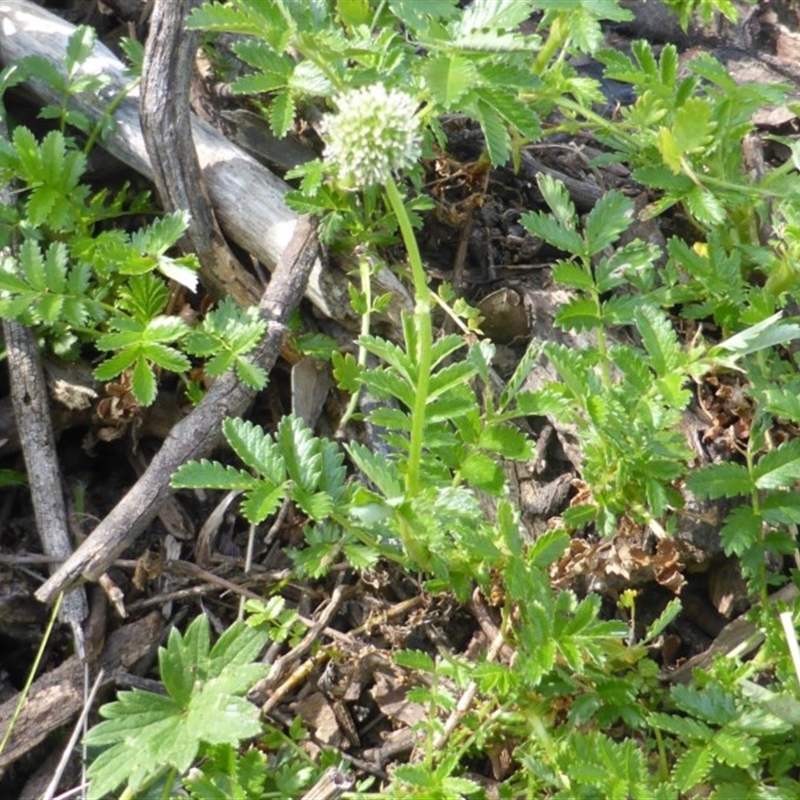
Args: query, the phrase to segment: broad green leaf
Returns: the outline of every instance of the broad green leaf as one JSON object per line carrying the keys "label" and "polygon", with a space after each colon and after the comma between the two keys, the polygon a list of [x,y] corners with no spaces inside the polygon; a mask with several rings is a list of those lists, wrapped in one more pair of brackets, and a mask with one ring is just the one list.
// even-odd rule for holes
{"label": "broad green leaf", "polygon": [[713,107],[708,99],[697,97],[689,98],[677,111],[672,131],[677,148],[682,153],[691,153],[705,148],[713,138],[716,123],[712,121]]}
{"label": "broad green leaf", "polygon": [[551,270],[552,280],[556,282],[572,288],[584,291],[590,291],[594,289],[594,279],[591,273],[578,264],[571,261],[558,261]]}
{"label": "broad green leaf", "polygon": [[544,199],[560,226],[570,231],[577,230],[577,214],[567,189],[563,182],[545,173],[539,173],[536,178],[538,187]]}
{"label": "broad green leaf", "polygon": [[287,415],[279,423],[276,435],[276,440],[280,447],[288,476],[293,480],[298,487],[307,492],[312,493],[316,490],[321,476],[322,460],[320,449],[320,444],[303,420],[292,415]]}
{"label": "broad green leaf", "polygon": [[760,542],[762,534],[763,524],[762,517],[754,511],[751,505],[736,506],[728,515],[720,531],[720,536],[725,554],[729,555],[733,554],[741,556]]}
{"label": "broad green leaf", "polygon": [[110,381],[132,365],[139,357],[138,353],[134,350],[125,350],[107,359],[97,366],[93,372],[94,377],[99,381],[104,382]]}
{"label": "broad green leaf", "polygon": [[263,368],[244,357],[236,358],[235,367],[236,373],[242,382],[254,389],[259,390],[265,388],[268,382],[268,374]]}
{"label": "broad green leaf", "polygon": [[237,41],[233,46],[234,53],[245,62],[257,70],[255,75],[242,76],[236,79],[231,89],[237,93],[251,90],[244,87],[249,80],[257,81],[258,86],[270,87],[260,91],[273,91],[284,88],[287,84],[293,69],[292,60],[285,54],[277,52],[260,38]]}
{"label": "broad green leaf", "polygon": [[148,226],[142,228],[132,234],[130,239],[133,249],[152,256],[162,255],[179,241],[188,226],[189,220],[189,215],[187,211],[182,210],[163,215]]}
{"label": "broad green leaf", "polygon": [[493,494],[499,494],[504,489],[506,484],[505,475],[497,459],[482,453],[471,453],[460,465],[459,472],[466,481],[477,489]]}
{"label": "broad green leaf", "polygon": [[344,24],[351,28],[368,24],[371,20],[372,12],[369,5],[369,0],[336,0],[335,5],[337,14]]}
{"label": "broad green leaf", "polygon": [[215,352],[215,355],[205,362],[204,369],[205,374],[211,377],[217,377],[222,375],[234,365],[236,361],[236,357],[233,353],[225,351],[221,352],[216,352],[220,345],[218,340],[216,340],[210,350],[210,352]]}
{"label": "broad green leaf", "polygon": [[477,73],[475,67],[471,61],[455,53],[454,55],[443,55],[427,60],[423,69],[423,74],[431,92],[444,109],[449,110],[458,102],[461,97],[474,87],[477,81]]}
{"label": "broad green leaf", "polygon": [[617,240],[620,234],[628,228],[633,220],[633,202],[616,189],[605,194],[595,205],[585,220],[584,229],[588,250],[588,255],[593,256]]}
{"label": "broad green leaf", "polygon": [[529,550],[526,557],[531,565],[543,569],[547,569],[562,556],[569,545],[569,535],[562,527],[546,531],[539,536]]}
{"label": "broad green leaf", "polygon": [[[370,335],[358,337],[357,343],[373,355],[385,362],[390,366],[409,383],[414,383],[416,371],[413,361],[403,348],[385,339]],[[442,353],[437,350],[442,346],[437,342],[434,346],[434,352],[437,358],[445,356],[449,351]],[[452,343],[452,339],[447,339],[445,343]]]}
{"label": "broad green leaf", "polygon": [[[369,412],[368,419],[372,425],[392,431],[403,431],[408,432],[411,428],[411,421],[408,413],[398,408],[393,408],[386,406],[378,406]],[[429,422],[432,417],[430,409],[426,409],[426,418]]]}
{"label": "broad green leaf", "polygon": [[476,375],[476,368],[470,363],[462,359],[444,367],[432,375],[429,383],[428,402],[432,402],[436,398],[454,389],[459,388],[468,383]]}
{"label": "broad green leaf", "polygon": [[483,449],[497,453],[504,458],[520,460],[533,458],[532,443],[527,435],[521,429],[508,424],[489,424],[481,431],[478,441],[478,446]]}
{"label": "broad green leaf", "polygon": [[765,520],[779,525],[800,524],[800,491],[771,491],[763,499],[761,505]]}
{"label": "broad green leaf", "polygon": [[687,742],[696,742],[704,744],[714,735],[713,729],[701,721],[696,719],[658,712],[648,714],[648,723],[654,727],[682,738]]}
{"label": "broad green leaf", "polygon": [[777,448],[768,452],[759,459],[753,471],[756,485],[759,489],[768,489],[787,488],[793,486],[800,478],[800,440],[795,439],[782,444]]}
{"label": "broad green leaf", "polygon": [[54,242],[48,247],[45,257],[45,277],[47,289],[51,292],[61,294],[66,291],[67,282],[66,278],[69,257],[66,245],[61,242]]}
{"label": "broad green leaf", "polygon": [[715,732],[709,741],[708,748],[721,763],[734,767],[746,768],[752,765],[758,760],[760,753],[758,740],[744,732],[724,729]]}
{"label": "broad green leaf", "polygon": [[[27,216],[30,223],[36,227],[42,227],[48,220],[48,218],[56,207],[61,195],[55,188],[47,186],[39,186],[32,191],[26,205]],[[54,227],[58,227],[58,223],[55,219],[51,221]]]}
{"label": "broad green leaf", "polygon": [[527,19],[533,11],[534,4],[529,0],[475,0],[464,12],[459,24],[459,32],[466,33],[483,29],[494,29],[509,30],[514,28]]}
{"label": "broad green leaf", "polygon": [[268,3],[261,3],[262,8],[257,10],[252,5],[244,7],[207,2],[200,7],[192,9],[186,24],[188,30],[222,31],[247,35],[259,39],[267,36],[270,46],[277,50],[283,50],[282,37],[277,40],[269,34],[283,22],[285,27],[285,20],[276,4]]}
{"label": "broad green leaf", "polygon": [[286,473],[280,450],[273,438],[265,433],[261,427],[248,421],[238,418],[227,418],[223,423],[222,429],[226,439],[236,454],[245,465],[276,485],[284,483]]}
{"label": "broad green leaf", "polygon": [[487,104],[492,107],[503,120],[525,138],[535,141],[541,137],[542,130],[540,119],[531,105],[525,103],[518,98],[516,92],[499,90],[496,86],[490,89],[479,89],[475,92]]}
{"label": "broad green leaf", "polygon": [[708,747],[692,747],[682,754],[674,766],[672,772],[672,777],[677,787],[682,793],[686,793],[695,787],[704,782],[712,765],[712,757]]}
{"label": "broad green leaf", "polygon": [[[475,396],[470,390],[464,391],[455,391],[430,400],[427,404],[425,410],[425,418],[426,424],[451,421],[475,413]],[[404,427],[396,426],[402,430],[410,430],[410,420],[407,416]],[[378,424],[378,415],[374,411],[370,416],[370,420]]]}
{"label": "broad green leaf", "polygon": [[294,102],[291,95],[287,92],[280,92],[270,105],[270,117],[269,115],[270,126],[274,135],[279,138],[283,138],[294,122],[296,110]]}
{"label": "broad green leaf", "polygon": [[[189,328],[182,318],[175,316],[159,315],[149,321],[143,330],[142,336],[142,340],[149,343],[154,343],[173,342],[188,334]],[[134,330],[139,326],[129,328]]]}
{"label": "broad green leaf", "polygon": [[664,162],[671,171],[675,174],[681,174],[683,165],[681,160],[683,155],[672,131],[665,127],[661,127],[658,133],[656,142]]}
{"label": "broad green leaf", "polygon": [[526,230],[561,251],[574,255],[584,254],[585,246],[583,239],[576,231],[566,228],[553,217],[539,212],[528,212],[520,217],[520,222]]}
{"label": "broad green leaf", "polygon": [[674,598],[669,601],[664,609],[655,621],[648,626],[646,632],[644,639],[645,643],[652,641],[662,633],[682,611],[682,604],[679,598]]}
{"label": "broad green leaf", "polygon": [[57,321],[61,314],[64,304],[64,297],[56,295],[44,295],[36,306],[36,313],[43,323],[52,325]]}
{"label": "broad green leaf", "polygon": [[738,357],[756,352],[781,344],[785,344],[800,337],[800,325],[779,322],[783,314],[779,312],[722,341],[712,352],[719,351],[730,353]]}
{"label": "broad green leaf", "polygon": [[47,279],[45,267],[45,262],[41,251],[37,243],[32,239],[25,239],[20,249],[20,262],[25,278],[31,287],[38,292],[43,292],[47,290]]}
{"label": "broad green leaf", "polygon": [[204,615],[199,615],[191,624],[183,636],[176,628],[171,629],[166,648],[159,648],[159,674],[169,695],[182,707],[186,707],[191,697],[195,679],[203,679],[202,671],[198,670],[198,665],[203,665],[210,647],[210,630],[208,624],[208,618]]}
{"label": "broad green leaf", "polygon": [[658,65],[659,69],[659,79],[663,86],[670,88],[674,88],[677,79],[678,65],[678,51],[674,44],[671,43],[664,46],[661,52]]}
{"label": "broad green leaf", "polygon": [[725,224],[727,213],[721,201],[712,193],[698,186],[693,186],[685,196],[685,200],[687,207],[694,217],[703,224],[709,226],[715,226]]}
{"label": "broad green leaf", "polygon": [[80,25],[72,34],[68,40],[65,55],[65,64],[69,73],[73,73],[74,69],[88,59],[92,55],[97,38],[97,34],[95,29],[88,25]]}
{"label": "broad green leaf", "polygon": [[228,491],[233,490],[246,490],[254,488],[258,482],[256,478],[245,472],[219,463],[203,459],[199,461],[191,461],[184,464],[173,474],[170,482],[173,488],[180,489],[195,489],[204,488]]}
{"label": "broad green leaf", "polygon": [[409,409],[414,407],[415,392],[412,387],[392,371],[383,369],[372,369],[361,373],[361,379],[371,394],[379,398],[395,398],[404,404]]}
{"label": "broad green leaf", "polygon": [[142,347],[141,353],[144,358],[163,369],[177,373],[183,373],[188,372],[191,367],[191,363],[187,357],[182,353],[174,348],[165,345],[154,343],[149,343]]}
{"label": "broad green leaf", "polygon": [[335,503],[339,503],[345,496],[347,489],[347,471],[344,454],[341,447],[335,442],[327,439],[320,439],[320,448],[322,463],[322,473],[318,485],[319,490],[330,496]]}
{"label": "broad green leaf", "polygon": [[154,402],[157,394],[157,388],[156,377],[152,368],[144,358],[139,357],[136,362],[133,370],[131,374],[131,386],[132,392],[137,401],[143,406],[149,406]]}
{"label": "broad green leaf", "polygon": [[573,298],[559,307],[554,317],[555,324],[561,329],[578,331],[595,329],[601,326],[603,321],[602,312],[598,309],[597,302],[590,297],[581,296]]}
{"label": "broad green leaf", "polygon": [[494,166],[498,167],[507,163],[511,154],[510,145],[510,137],[504,121],[495,109],[483,100],[478,100],[474,105],[476,117],[482,130],[491,162]]}
{"label": "broad green leaf", "polygon": [[156,260],[158,271],[162,273],[165,277],[185,287],[193,293],[197,291],[199,277],[198,272],[199,264],[194,256],[187,256],[179,259],[175,259],[164,255],[159,255]]}
{"label": "broad green leaf", "polygon": [[429,673],[434,673],[436,668],[435,662],[429,654],[418,650],[401,650],[394,653],[393,659],[397,665],[409,669]]}
{"label": "broad green leaf", "polygon": [[715,499],[726,497],[748,496],[752,489],[752,482],[745,466],[728,462],[710,465],[692,473],[687,479],[687,486],[689,490],[700,497]]}
{"label": "broad green leaf", "polygon": [[224,743],[236,748],[242,740],[259,734],[262,730],[258,717],[258,709],[240,697],[269,670],[269,665],[246,663],[257,655],[266,638],[264,633],[238,625],[234,633],[223,636],[223,642],[209,653],[209,630],[207,618],[202,615],[194,621],[183,636],[176,630],[172,631],[166,648],[161,648],[160,657],[165,684],[181,701],[144,691],[121,692],[115,702],[103,706],[100,713],[105,719],[91,730],[84,740],[91,746],[111,745],[92,762],[87,773],[90,783],[89,797],[98,799],[126,783],[132,792],[137,792],[171,767],[183,774],[196,759],[202,743]]}
{"label": "broad green leaf", "polygon": [[667,376],[681,360],[682,354],[676,334],[666,314],[656,307],[649,305],[640,305],[634,314],[637,329],[642,337],[642,341],[650,359],[651,365],[657,376]]}
{"label": "broad green leaf", "polygon": [[326,74],[321,67],[310,60],[300,61],[295,65],[289,80],[289,90],[296,94],[306,96],[319,96],[328,97],[334,93],[334,88]]}
{"label": "broad green leaf", "polygon": [[241,513],[250,524],[258,524],[262,522],[275,512],[287,495],[288,485],[276,485],[268,481],[263,480],[249,490],[241,507]]}
{"label": "broad green leaf", "polygon": [[388,0],[388,5],[392,13],[405,24],[415,30],[424,30],[429,26],[432,19],[441,20],[447,20],[456,16],[459,12],[457,5],[458,0]]}
{"label": "broad green leaf", "polygon": [[236,78],[231,84],[231,92],[234,94],[259,94],[274,91],[278,89],[282,89],[286,84],[286,80],[278,73],[274,73],[258,72],[258,73],[246,75]]}

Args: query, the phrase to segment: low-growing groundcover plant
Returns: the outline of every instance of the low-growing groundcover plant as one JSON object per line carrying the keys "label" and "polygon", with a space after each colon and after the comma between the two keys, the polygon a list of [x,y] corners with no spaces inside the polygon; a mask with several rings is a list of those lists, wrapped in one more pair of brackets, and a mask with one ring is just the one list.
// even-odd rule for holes
{"label": "low-growing groundcover plant", "polygon": [[[234,82],[234,92],[257,93],[276,135],[283,135],[307,102],[326,104],[324,157],[294,171],[299,186],[288,198],[298,210],[317,214],[331,248],[358,246],[359,284],[352,301],[364,320],[356,354],[335,352],[331,359],[340,389],[383,401],[366,418],[380,439],[380,449],[319,437],[301,420],[289,414],[270,432],[246,420],[228,419],[223,430],[236,461],[188,463],[173,476],[173,487],[241,491],[240,513],[254,526],[270,519],[287,499],[305,522],[303,545],[290,552],[297,580],[323,579],[338,563],[359,571],[385,559],[425,578],[428,593],[451,591],[465,601],[476,587],[497,603],[512,660],[406,650],[393,656],[414,686],[408,698],[427,707],[412,758],[384,784],[364,778],[348,796],[447,798],[490,796],[470,771],[501,752],[511,766],[491,790],[503,798],[793,798],[800,795],[800,690],[775,611],[766,604],[750,614],[766,638],[756,660],[720,659],[686,686],[662,683],[652,647],[681,609],[678,598],[640,636],[605,607],[600,595],[552,588],[551,570],[574,536],[612,537],[622,525],[647,526],[669,536],[688,490],[700,498],[739,498],[723,523],[722,548],[739,558],[754,598],[766,599],[770,585],[787,580],[782,557],[795,554],[800,453],[790,433],[799,420],[797,367],[790,346],[800,328],[784,315],[796,291],[797,147],[785,164],[757,176],[744,168],[740,146],[755,107],[780,100],[782,89],[737,85],[709,55],[679,73],[675,48],[635,43],[631,56],[602,50],[601,19],[623,20],[629,13],[616,2],[476,0],[462,8],[453,0],[340,0],[333,2],[234,0],[201,5],[190,17],[189,26],[241,35],[234,53],[254,70]],[[259,337],[258,320],[225,303],[196,330],[166,313],[166,277],[188,279],[191,263],[166,256],[185,222],[178,214],[131,233],[97,226],[123,208],[95,198],[81,181],[83,160],[62,131],[41,140],[19,127],[0,151],[2,173],[20,182],[24,204],[6,214],[22,240],[18,258],[4,265],[0,312],[31,324],[64,353],[88,343],[113,355],[98,368],[108,378],[129,371],[140,402],[152,401],[160,368],[184,373],[187,355],[203,355],[215,369],[248,370],[247,347]],[[415,236],[427,208],[421,163],[447,146],[439,120],[445,113],[466,115],[484,132],[487,164],[516,163],[525,144],[581,126],[605,145],[601,162],[623,161],[656,198],[648,214],[680,213],[691,235],[669,239],[667,251],[625,236],[634,223],[633,203],[621,192],[609,192],[581,219],[563,184],[543,176],[537,183],[547,209],[526,212],[521,223],[561,255],[551,269],[552,281],[572,293],[555,318],[561,330],[593,334],[584,350],[535,340],[503,386],[491,372],[495,346],[475,334],[471,312],[430,287]],[[295,621],[276,596],[211,644],[208,622],[201,616],[182,634],[174,630],[158,658],[165,696],[138,691],[121,693],[89,734],[91,797],[126,788],[127,796],[298,797],[331,766],[348,768],[346,757],[329,750],[313,761],[301,746],[308,733],[298,721],[283,730],[265,725],[242,697],[266,670],[257,660],[267,640],[293,637]],[[543,415],[573,427],[580,443],[585,490],[558,524],[531,542],[509,490],[506,464],[533,458],[533,445],[518,422]],[[728,460],[701,468],[676,426],[709,372],[733,376],[753,407],[747,438],[736,442]],[[415,304],[396,341],[371,333],[370,319],[387,301],[370,295],[369,274],[397,238],[404,245]],[[612,121],[597,114],[600,86],[572,69],[570,56],[594,52],[611,78],[632,84],[635,100]],[[558,377],[532,392],[525,379],[544,357]],[[438,314],[458,322],[460,333],[437,334]],[[538,11],[535,32],[518,31]],[[731,5],[702,0],[700,10]]]}

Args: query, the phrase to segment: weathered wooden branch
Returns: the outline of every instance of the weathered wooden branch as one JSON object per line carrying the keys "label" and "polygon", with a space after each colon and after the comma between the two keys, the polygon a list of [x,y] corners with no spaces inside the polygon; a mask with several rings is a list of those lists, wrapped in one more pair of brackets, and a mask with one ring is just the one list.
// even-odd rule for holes
{"label": "weathered wooden branch", "polygon": [[230,294],[243,305],[248,305],[250,298],[260,293],[255,277],[244,269],[229,249],[215,217],[195,148],[191,130],[190,91],[199,36],[197,32],[185,30],[185,19],[196,0],[157,0],[153,11],[146,48],[140,93],[140,112],[142,132],[153,170],[153,178],[166,211],[189,210],[190,218],[184,244],[199,259],[201,279],[217,298]]}
{"label": "weathered wooden branch", "polygon": [[[298,217],[283,201],[289,186],[206,123],[193,116],[192,126],[198,158],[214,209],[222,228],[232,240],[272,269],[290,240]],[[70,105],[95,121],[102,120],[112,102],[122,93],[129,92],[113,112],[114,130],[102,146],[117,158],[143,175],[152,178],[153,174],[140,128],[137,89],[130,91],[131,81],[122,63],[103,44],[97,44],[93,54],[82,67],[80,74],[102,74],[111,79],[111,84],[96,95],[83,94],[70,100]],[[10,65],[31,54],[46,58],[63,72],[66,44],[75,27],[28,0],[0,0],[0,62]],[[356,326],[347,291],[348,279],[342,271],[316,263],[305,295],[325,316]],[[388,312],[389,321],[399,328],[399,311],[411,307],[408,294],[389,270],[383,270],[374,280],[376,293],[391,292],[395,298]],[[61,102],[60,94],[32,79],[26,86],[43,102]],[[260,298],[256,295],[248,299],[255,305]]]}
{"label": "weathered wooden branch", "polygon": [[[17,321],[3,319],[3,330],[8,362],[12,402],[23,453],[37,528],[44,553],[57,558],[67,558],[72,551],[62,486],[48,399],[48,394],[37,340],[32,331]],[[89,612],[84,589],[79,588],[65,595],[58,617],[71,626],[77,651],[83,657],[85,652],[82,622]],[[11,205],[15,200],[10,186],[0,187],[0,202]],[[4,109],[0,108],[0,135],[7,135]],[[13,244],[6,249],[15,256]]]}

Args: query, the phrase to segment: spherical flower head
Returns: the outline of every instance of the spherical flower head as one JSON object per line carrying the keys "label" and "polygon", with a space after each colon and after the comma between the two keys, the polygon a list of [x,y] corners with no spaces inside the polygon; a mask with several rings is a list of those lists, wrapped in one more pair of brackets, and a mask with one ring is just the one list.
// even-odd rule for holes
{"label": "spherical flower head", "polygon": [[418,103],[407,93],[394,89],[388,91],[381,83],[344,92],[335,99],[338,113],[325,116],[326,139],[325,160],[334,166],[340,184],[345,188],[358,189],[385,184],[394,172],[398,172],[415,165],[421,153],[421,136],[416,111]]}

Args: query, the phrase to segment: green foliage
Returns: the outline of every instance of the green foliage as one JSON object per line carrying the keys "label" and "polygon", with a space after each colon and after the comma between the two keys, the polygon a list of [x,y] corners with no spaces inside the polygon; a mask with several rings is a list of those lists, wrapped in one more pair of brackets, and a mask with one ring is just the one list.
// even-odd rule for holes
{"label": "green foliage", "polygon": [[761,453],[757,452],[757,436],[751,436],[745,456],[745,464],[725,463],[710,465],[688,476],[687,487],[700,497],[717,498],[743,498],[745,503],[733,507],[719,531],[725,553],[739,557],[743,575],[749,580],[751,587],[766,596],[769,583],[766,557],[769,552],[779,556],[795,553],[796,543],[792,530],[800,519],[800,495],[795,488],[800,477],[800,441],[793,440]]}
{"label": "green foliage", "polygon": [[622,110],[622,122],[614,125],[591,119],[600,128],[599,135],[617,154],[608,158],[620,158],[634,167],[634,179],[664,194],[647,213],[655,215],[680,202],[689,218],[706,234],[716,233],[725,249],[754,242],[760,219],[767,215],[769,198],[782,198],[795,193],[783,170],[774,171],[754,180],[743,163],[742,140],[753,130],[752,115],[760,106],[782,103],[785,87],[761,84],[737,84],[720,63],[705,53],[687,62],[688,75],[680,79],[677,68],[677,51],[673,45],[666,45],[657,60],[648,42],[640,41],[632,45],[633,60],[618,50],[599,51],[597,58],[606,65],[605,77],[632,84],[637,94],[636,102]]}
{"label": "green foliage", "polygon": [[[686,30],[693,16],[697,15],[705,24],[709,24],[712,20],[715,12],[719,12],[732,22],[736,22],[738,18],[738,12],[734,3],[729,0],[665,0],[665,5],[679,14],[679,19],[682,27]],[[756,0],[746,0],[752,4]]]}
{"label": "green foliage", "polygon": [[[615,250],[610,249],[632,221],[632,204],[618,192],[607,193],[579,226],[576,212],[563,185],[546,176],[539,177],[539,186],[552,214],[528,213],[520,221],[532,233],[571,256],[554,264],[552,278],[575,292],[572,298],[560,307],[554,319],[559,327],[581,334],[591,333],[594,341],[579,350],[547,342],[541,350],[558,372],[559,379],[525,401],[527,413],[550,413],[580,428],[584,475],[591,488],[596,506],[593,513],[602,531],[613,533],[617,516],[623,512],[660,517],[678,500],[670,484],[681,475],[691,454],[675,427],[691,396],[684,386],[692,375],[701,373],[700,350],[686,350],[679,342],[668,317],[655,306],[611,290],[633,289],[646,284],[658,251],[636,240]],[[624,324],[636,326],[642,346],[609,342],[610,332]],[[570,517],[588,519],[583,509],[576,507],[570,510]]]}
{"label": "green foliage", "polygon": [[92,194],[85,179],[86,157],[65,133],[67,124],[89,133],[89,123],[66,107],[70,96],[104,87],[105,77],[82,75],[81,65],[94,49],[95,35],[91,28],[78,28],[69,41],[65,62],[66,78],[49,61],[34,58],[22,60],[15,71],[7,70],[0,86],[4,89],[29,75],[46,82],[63,95],[63,106],[46,108],[41,116],[61,119],[61,130],[52,130],[39,139],[26,127],[16,126],[8,140],[0,140],[0,181],[14,187],[17,204],[0,213],[0,241],[18,243],[0,262],[0,316],[34,327],[59,356],[76,357],[83,343],[91,342],[99,351],[111,354],[95,369],[95,377],[104,382],[128,375],[134,397],[143,406],[154,402],[161,370],[185,375],[192,366],[189,355],[207,358],[206,373],[213,378],[232,368],[250,387],[263,388],[267,376],[247,357],[266,330],[256,311],[241,311],[229,299],[207,314],[201,326],[192,331],[180,317],[166,314],[170,298],[169,281],[196,292],[198,262],[194,255],[176,257],[169,254],[183,236],[189,221],[185,210],[163,216],[131,232],[104,224],[132,213],[150,212],[144,198],[129,198],[127,187],[113,197],[105,190]]}
{"label": "green foliage", "polygon": [[[309,101],[332,110],[339,94],[379,82],[412,98],[425,131],[424,158],[445,145],[440,114],[464,114],[483,130],[486,163],[518,165],[521,146],[543,137],[542,119],[557,120],[548,134],[590,129],[608,150],[596,163],[623,161],[658,198],[639,219],[675,208],[682,220],[666,249],[631,238],[635,205],[620,191],[609,191],[581,218],[563,184],[543,175],[537,183],[549,211],[532,210],[521,217],[525,228],[558,252],[551,278],[569,294],[554,322],[574,343],[533,342],[504,388],[492,374],[495,347],[476,338],[476,312],[443,290],[432,296],[414,234],[433,202],[421,193],[421,165],[410,165],[410,190],[395,177],[362,192],[340,186],[329,164],[315,161],[290,173],[299,186],[288,198],[297,210],[322,216],[321,229],[335,248],[358,251],[362,283],[350,296],[363,321],[358,356],[338,352],[335,341],[310,340],[312,349],[329,353],[340,390],[377,400],[363,419],[372,439],[341,446],[288,415],[269,432],[247,421],[228,419],[222,430],[239,466],[207,461],[187,463],[173,476],[172,487],[242,492],[240,512],[252,525],[266,523],[288,501],[303,526],[301,543],[290,552],[298,579],[320,578],[343,560],[359,571],[388,558],[425,577],[427,592],[448,591],[465,601],[477,587],[497,599],[501,630],[514,662],[417,651],[398,652],[395,664],[409,673],[409,700],[424,704],[417,760],[394,769],[386,797],[480,797],[484,791],[467,770],[505,750],[519,767],[497,787],[500,797],[677,799],[694,795],[796,798],[799,708],[792,662],[767,610],[756,619],[767,640],[756,662],[721,659],[686,687],[664,688],[648,651],[680,611],[673,600],[639,640],[596,595],[551,588],[551,569],[570,545],[570,529],[592,525],[596,534],[613,536],[621,519],[668,530],[688,491],[703,499],[733,501],[720,532],[724,552],[737,557],[752,589],[765,599],[776,560],[796,551],[800,445],[772,435],[776,421],[800,425],[800,382],[789,347],[800,327],[782,314],[798,290],[800,239],[796,142],[784,142],[792,156],[783,166],[755,171],[742,154],[756,108],[784,101],[784,87],[737,84],[717,60],[702,54],[679,69],[677,49],[635,42],[629,54],[602,50],[602,21],[629,18],[617,2],[568,0],[337,0],[333,2],[235,0],[203,4],[192,12],[190,28],[240,34],[233,51],[252,71],[234,81],[234,92],[259,95],[274,134],[286,134]],[[60,127],[39,137],[20,125],[0,145],[0,177],[15,185],[17,204],[0,210],[0,240],[19,245],[0,265],[0,315],[31,325],[52,346],[75,355],[84,343],[107,356],[94,373],[100,380],[128,379],[140,404],[153,402],[163,369],[185,376],[196,357],[211,378],[232,369],[254,389],[267,381],[251,359],[266,326],[260,316],[225,300],[193,327],[171,313],[172,286],[196,290],[196,262],[170,254],[188,225],[185,213],[170,214],[134,231],[108,225],[126,214],[150,211],[140,199],[91,192],[84,179],[86,160],[66,126],[90,133],[87,149],[100,133],[69,109],[69,96],[102,88],[103,78],[84,78],[79,67],[95,45],[92,32],[81,28],[70,43],[64,79],[50,62],[27,60],[0,73],[1,91],[31,74],[59,88],[64,102],[43,112]],[[170,637],[158,660],[166,694],[122,692],[87,738],[90,748],[104,748],[89,766],[92,798],[119,789],[208,797],[301,797],[321,774],[331,753],[312,760],[302,747],[308,735],[299,719],[281,729],[263,724],[242,696],[267,669],[253,661],[267,640],[294,645],[307,631],[278,593],[247,605],[248,623],[235,625],[213,646],[204,616]],[[534,458],[520,419],[549,416],[575,431],[586,490],[557,526],[529,539],[507,484],[507,462]],[[699,469],[679,427],[697,386],[711,369],[737,375],[755,408],[747,440],[731,460]],[[416,304],[395,341],[374,334],[369,322],[391,299],[371,297],[370,277],[398,236],[406,248]],[[610,120],[597,115],[601,86],[570,66],[578,53],[597,53],[608,78],[631,84],[637,99]],[[681,3],[683,23],[692,13],[733,12],[728,0]],[[525,391],[527,376],[542,359],[556,377],[536,392]],[[435,335],[435,303],[463,332]],[[445,727],[444,714],[460,714],[455,731]],[[624,594],[619,604],[635,614],[634,597]],[[519,28],[539,10],[535,31]]]}
{"label": "green foliage", "polygon": [[241,741],[258,735],[261,729],[256,708],[242,698],[252,685],[269,670],[267,665],[253,663],[266,642],[266,632],[239,624],[228,629],[212,647],[207,616],[198,616],[182,636],[175,628],[170,632],[167,648],[159,648],[159,668],[167,696],[140,690],[121,692],[116,701],[102,707],[101,714],[105,720],[92,728],[85,738],[87,746],[105,748],[92,762],[87,773],[90,783],[89,798],[99,798],[123,784],[132,792],[142,791],[169,771],[185,772],[197,758],[203,745],[236,747]]}
{"label": "green foliage", "polygon": [[186,350],[193,355],[208,358],[205,367],[205,373],[211,377],[216,377],[233,368],[243,382],[255,389],[263,389],[267,382],[267,375],[263,370],[246,357],[261,341],[267,326],[256,307],[245,310],[240,307],[230,298],[223,298],[214,310],[207,314],[201,327],[190,332],[186,341]]}
{"label": "green foliage", "polygon": [[109,320],[108,327],[110,331],[97,338],[96,347],[102,351],[117,351],[115,355],[102,363],[95,369],[94,374],[98,380],[109,381],[127,370],[131,371],[133,394],[142,405],[151,405],[157,395],[157,385],[154,367],[177,372],[187,372],[191,363],[180,351],[168,344],[176,342],[186,335],[188,328],[180,318],[159,315],[145,323],[135,319],[116,317]]}

